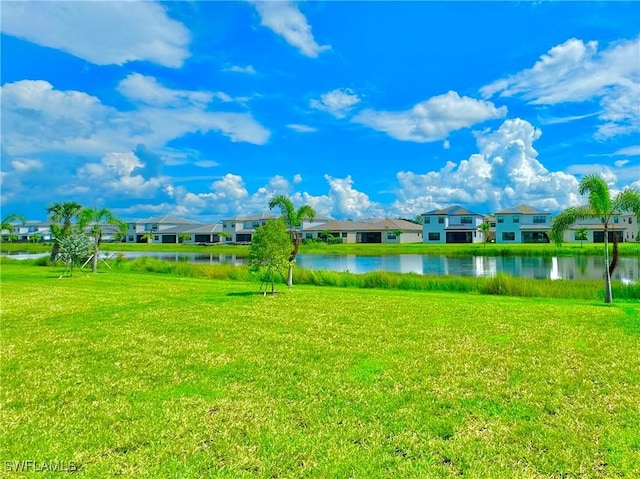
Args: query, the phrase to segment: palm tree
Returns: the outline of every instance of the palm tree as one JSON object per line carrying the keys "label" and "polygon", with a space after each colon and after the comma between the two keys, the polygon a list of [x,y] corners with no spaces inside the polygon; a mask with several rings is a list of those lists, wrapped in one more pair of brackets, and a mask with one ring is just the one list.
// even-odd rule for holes
{"label": "palm tree", "polygon": [[578,190],[580,194],[588,194],[588,204],[580,206],[567,208],[554,218],[551,230],[551,237],[557,245],[561,245],[565,231],[580,220],[597,218],[602,223],[604,232],[605,283],[605,303],[612,303],[611,276],[617,263],[617,239],[614,234],[614,247],[612,260],[609,264],[608,235],[611,221],[615,214],[626,211],[631,211],[640,219],[640,191],[633,188],[626,189],[611,198],[609,187],[603,178],[597,175],[586,175],[580,182]]}
{"label": "palm tree", "polygon": [[296,210],[290,199],[284,195],[277,195],[272,197],[268,204],[270,209],[278,206],[281,210],[283,219],[291,237],[293,248],[289,258],[289,263],[287,284],[289,288],[293,286],[293,266],[299,249],[300,241],[300,234],[299,230],[304,220],[313,220],[316,215],[315,209],[308,205],[304,205]]}
{"label": "palm tree", "polygon": [[72,230],[71,221],[73,217],[78,215],[82,209],[82,206],[78,203],[73,201],[61,203],[57,202],[51,205],[47,209],[47,214],[52,222],[51,229],[52,234],[56,240],[52,248],[51,259],[54,262],[57,258],[59,250],[59,240],[68,235]]}
{"label": "palm tree", "polygon": [[488,220],[484,220],[483,223],[480,224],[477,229],[482,232],[484,240],[484,244],[486,248],[486,245],[489,240],[489,236],[490,232],[491,224]]}
{"label": "palm tree", "polygon": [[581,227],[576,230],[575,235],[575,239],[580,241],[581,249],[583,246],[583,241],[589,240],[588,239],[588,229],[585,227]]}
{"label": "palm tree", "polygon": [[94,208],[86,208],[81,211],[78,222],[81,230],[90,227],[90,233],[93,238],[92,265],[92,271],[96,274],[98,261],[100,252],[99,250],[103,234],[102,228],[106,225],[114,225],[118,227],[120,235],[124,231],[126,231],[127,225],[115,217],[111,211],[105,208],[98,209]]}
{"label": "palm tree", "polygon": [[26,217],[20,214],[12,213],[3,218],[0,225],[0,231],[5,230],[8,232],[9,238],[16,236],[13,233],[15,229],[14,223],[19,222],[23,225],[26,223]]}

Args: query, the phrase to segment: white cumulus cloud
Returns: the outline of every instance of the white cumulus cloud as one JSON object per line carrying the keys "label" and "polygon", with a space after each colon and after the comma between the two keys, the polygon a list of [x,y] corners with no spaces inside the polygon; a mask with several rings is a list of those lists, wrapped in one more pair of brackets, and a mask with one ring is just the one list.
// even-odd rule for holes
{"label": "white cumulus cloud", "polygon": [[412,109],[403,111],[379,111],[368,109],[362,111],[354,117],[353,121],[383,132],[396,139],[404,141],[425,142],[431,142],[445,139],[451,132],[472,126],[490,119],[503,118],[507,112],[506,107],[496,107],[493,103],[468,97],[461,97],[453,90],[445,94],[433,97],[423,102],[416,104]]}
{"label": "white cumulus cloud", "polygon": [[18,2],[3,2],[1,27],[3,33],[21,38],[40,45],[64,51],[92,63],[99,65],[115,64],[120,65],[132,61],[147,61],[174,68],[181,67],[189,54],[190,33],[182,24],[168,17],[164,7],[157,3],[149,1],[140,2],[96,1],[75,2],[57,1],[22,1]]}
{"label": "white cumulus cloud", "polygon": [[577,193],[578,181],[572,174],[558,171],[549,171],[538,159],[538,154],[532,145],[542,133],[525,120],[511,119],[505,121],[497,130],[477,133],[476,138],[479,152],[458,163],[450,161],[438,171],[431,171],[423,174],[410,171],[399,172],[396,177],[400,185],[392,210],[403,216],[419,214],[432,209],[444,207],[458,203],[467,205],[481,214],[525,203],[544,210],[556,211],[571,205],[580,204]]}
{"label": "white cumulus cloud", "polygon": [[322,94],[320,99],[312,99],[309,104],[312,108],[327,112],[338,118],[344,118],[353,107],[361,101],[360,97],[350,89],[335,89],[335,90]]}

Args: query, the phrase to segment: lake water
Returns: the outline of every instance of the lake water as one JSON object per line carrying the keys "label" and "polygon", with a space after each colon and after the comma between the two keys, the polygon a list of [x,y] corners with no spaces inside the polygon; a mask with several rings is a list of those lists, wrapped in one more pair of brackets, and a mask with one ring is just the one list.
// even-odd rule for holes
{"label": "lake water", "polygon": [[[541,279],[603,279],[604,258],[599,256],[551,257],[526,257],[522,256],[496,257],[477,256],[473,257],[453,257],[411,254],[379,256],[300,254],[297,257],[297,266],[306,269],[316,270],[347,271],[358,274],[374,271],[384,271],[425,275],[445,275],[479,277],[493,276],[501,272],[518,277]],[[132,259],[139,257],[151,257],[166,261],[181,261],[200,264],[225,264],[242,265],[247,263],[247,258],[233,254],[192,253],[124,252],[125,258]],[[613,278],[628,283],[637,283],[640,277],[640,257],[620,257],[618,265]],[[47,254],[38,255],[12,255],[13,258],[21,259],[39,257]],[[116,253],[108,253],[109,257],[114,257]]]}

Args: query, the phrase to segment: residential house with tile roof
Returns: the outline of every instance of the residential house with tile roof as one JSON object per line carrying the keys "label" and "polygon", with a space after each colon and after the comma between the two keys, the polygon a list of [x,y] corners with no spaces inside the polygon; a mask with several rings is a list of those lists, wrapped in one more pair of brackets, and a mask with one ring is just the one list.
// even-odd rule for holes
{"label": "residential house with tile roof", "polygon": [[449,243],[480,243],[484,241],[483,233],[478,228],[484,220],[483,215],[478,214],[458,205],[454,205],[444,209],[434,210],[421,214],[423,225],[423,242],[428,244]]}
{"label": "residential house with tile roof", "polygon": [[551,228],[551,212],[543,211],[527,205],[522,204],[515,207],[496,212],[496,218],[495,239],[497,243],[511,244],[518,243],[549,243],[549,232]]}

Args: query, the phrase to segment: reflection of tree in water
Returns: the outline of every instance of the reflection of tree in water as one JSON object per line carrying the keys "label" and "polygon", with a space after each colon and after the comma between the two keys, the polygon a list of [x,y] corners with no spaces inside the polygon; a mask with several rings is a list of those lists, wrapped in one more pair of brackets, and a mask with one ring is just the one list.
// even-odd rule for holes
{"label": "reflection of tree in water", "polygon": [[588,258],[585,256],[577,256],[576,259],[576,266],[581,274],[586,274],[588,267]]}

